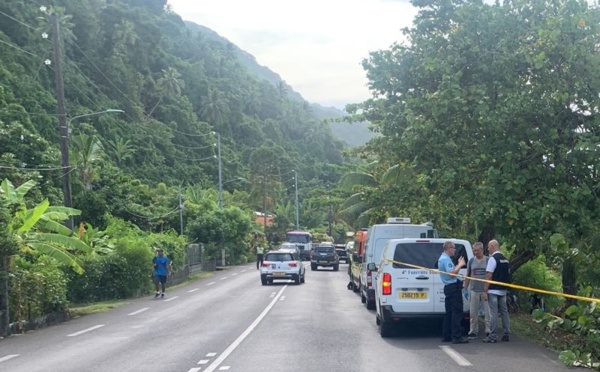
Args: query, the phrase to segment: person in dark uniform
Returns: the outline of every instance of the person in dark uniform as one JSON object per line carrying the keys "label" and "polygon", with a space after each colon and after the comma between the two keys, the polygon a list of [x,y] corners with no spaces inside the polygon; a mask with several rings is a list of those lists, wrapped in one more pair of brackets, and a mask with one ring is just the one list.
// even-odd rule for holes
{"label": "person in dark uniform", "polygon": [[[451,342],[455,344],[469,343],[467,339],[462,337],[461,321],[463,312],[462,282],[456,276],[440,273],[441,280],[444,284],[445,304],[445,314],[443,319],[442,342]],[[444,244],[444,251],[441,255],[438,261],[438,269],[442,272],[453,274],[458,274],[459,270],[467,264],[462,256],[458,259],[457,265],[454,265],[452,258],[455,254],[456,249],[453,241],[446,241]]]}

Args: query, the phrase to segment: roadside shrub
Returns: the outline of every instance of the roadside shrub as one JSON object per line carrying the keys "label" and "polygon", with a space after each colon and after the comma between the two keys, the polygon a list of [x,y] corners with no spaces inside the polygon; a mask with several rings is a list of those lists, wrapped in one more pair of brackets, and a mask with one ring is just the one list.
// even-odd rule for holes
{"label": "roadside shrub", "polygon": [[9,276],[9,311],[10,321],[19,324],[56,311],[61,311],[67,309],[67,278],[58,263],[53,259],[47,256],[33,257],[29,260],[19,256],[13,256],[11,272]]}
{"label": "roadside shrub", "polygon": [[[540,256],[525,264],[513,274],[513,282],[519,285],[556,292],[562,292],[561,279],[559,275],[547,267],[544,256]],[[519,308],[530,312],[532,303],[532,292],[524,291],[517,291],[518,302]],[[544,301],[547,312],[557,308],[564,303],[564,297],[545,295],[541,294],[540,296]]]}

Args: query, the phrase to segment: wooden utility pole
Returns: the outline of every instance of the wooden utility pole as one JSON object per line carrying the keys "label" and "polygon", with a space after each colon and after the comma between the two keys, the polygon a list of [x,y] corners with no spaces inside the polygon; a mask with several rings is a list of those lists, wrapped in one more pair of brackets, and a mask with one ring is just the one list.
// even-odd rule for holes
{"label": "wooden utility pole", "polygon": [[[63,197],[63,203],[65,207],[72,208],[72,199],[70,175],[71,171],[69,162],[68,125],[66,114],[64,92],[64,84],[62,68],[62,52],[59,29],[59,19],[57,13],[53,12],[51,16],[52,32],[52,41],[54,49],[54,64],[56,91],[57,107],[57,115],[59,123],[60,142],[62,173]],[[66,226],[73,231],[74,227],[73,217],[69,215]]]}

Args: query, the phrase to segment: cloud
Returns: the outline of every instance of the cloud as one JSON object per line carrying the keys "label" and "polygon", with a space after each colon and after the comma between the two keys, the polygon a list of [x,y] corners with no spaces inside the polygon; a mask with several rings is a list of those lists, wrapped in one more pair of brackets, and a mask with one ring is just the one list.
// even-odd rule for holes
{"label": "cloud", "polygon": [[342,108],[345,103],[360,102],[370,96],[365,75],[360,63],[372,51],[388,48],[393,42],[401,40],[401,28],[410,26],[417,10],[405,0],[285,0],[230,0],[208,1],[170,0],[173,10],[184,18],[212,29],[243,49],[254,55],[259,63],[268,67],[277,73],[307,100],[325,105],[333,105]]}

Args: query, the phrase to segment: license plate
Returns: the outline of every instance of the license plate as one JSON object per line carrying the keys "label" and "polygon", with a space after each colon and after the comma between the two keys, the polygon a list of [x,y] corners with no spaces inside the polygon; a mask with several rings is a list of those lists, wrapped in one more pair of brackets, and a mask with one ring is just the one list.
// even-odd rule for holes
{"label": "license plate", "polygon": [[399,298],[404,299],[427,299],[427,292],[400,292],[399,294]]}
{"label": "license plate", "polygon": [[328,261],[319,261],[319,263],[324,264],[328,263],[326,262]]}
{"label": "license plate", "polygon": [[275,272],[274,271],[273,276],[283,276],[286,274],[282,272]]}

